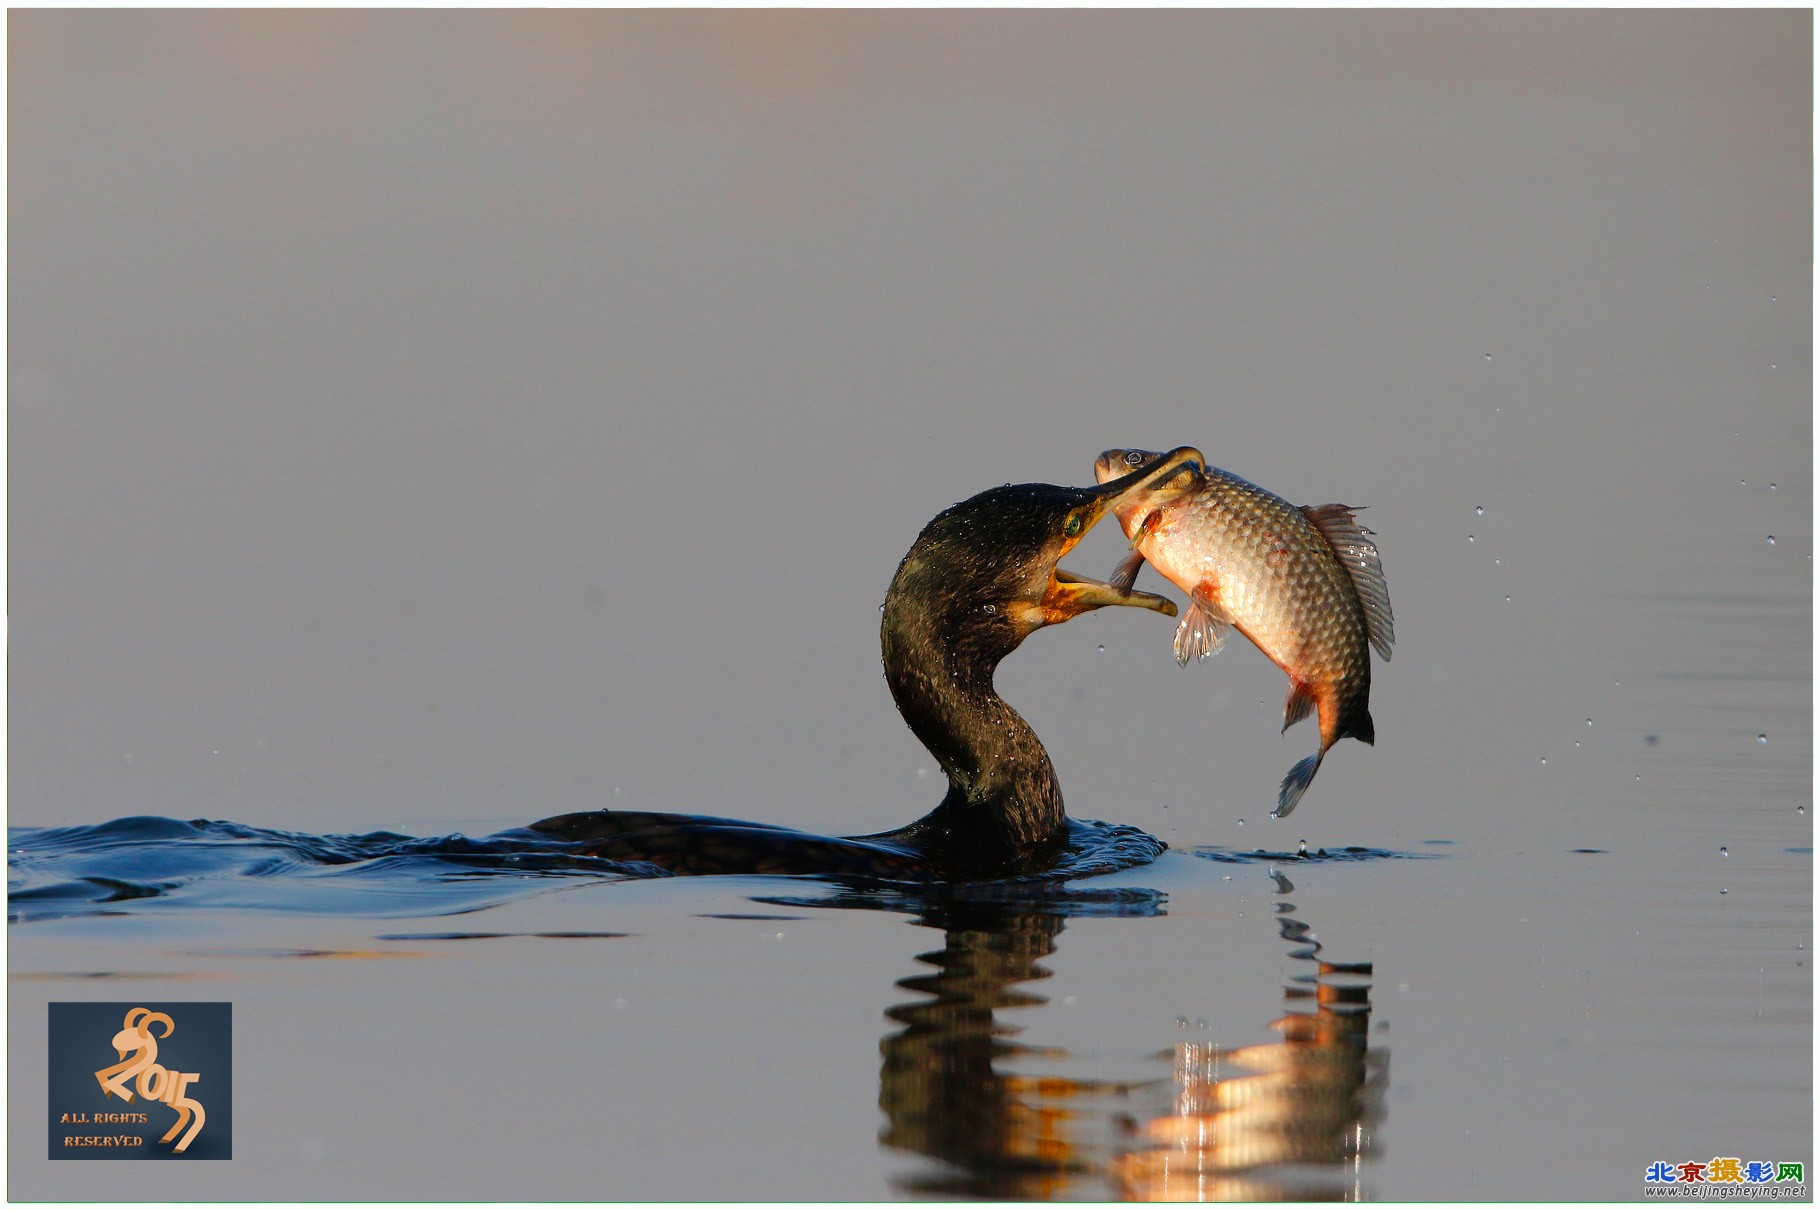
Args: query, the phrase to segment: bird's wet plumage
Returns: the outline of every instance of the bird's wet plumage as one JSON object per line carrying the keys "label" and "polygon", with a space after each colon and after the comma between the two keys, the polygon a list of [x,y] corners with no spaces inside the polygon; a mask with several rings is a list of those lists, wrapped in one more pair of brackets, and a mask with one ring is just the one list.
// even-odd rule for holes
{"label": "bird's wet plumage", "polygon": [[[1300,508],[1237,476],[1210,466],[1195,474],[1178,476],[1163,485],[1126,494],[1114,511],[1135,549],[1110,578],[1115,586],[1130,587],[1145,561],[1189,594],[1190,604],[1177,631],[1175,652],[1180,663],[1216,653],[1230,628],[1238,629],[1284,670],[1290,680],[1283,729],[1317,711],[1321,730],[1319,751],[1295,765],[1283,781],[1274,815],[1285,816],[1296,806],[1330,747],[1342,737],[1375,742],[1375,728],[1369,711],[1370,649],[1388,661],[1394,641],[1392,613],[1381,563],[1370,531],[1357,523],[1354,507],[1336,504]],[[1102,483],[1154,464],[1161,454],[1117,448],[1101,454],[1094,468]]]}
{"label": "bird's wet plumage", "polygon": [[842,874],[907,879],[986,879],[1038,872],[1054,864],[1069,842],[1070,828],[1053,768],[1037,736],[992,686],[997,664],[1035,630],[1108,605],[1139,606],[1174,616],[1173,602],[1069,573],[1057,564],[1104,513],[1128,495],[1201,463],[1200,452],[1183,447],[1132,474],[1092,489],[1028,483],[992,489],[946,509],[927,525],[901,562],[886,597],[880,630],[885,677],[901,714],[948,775],[949,791],[932,813],[902,829],[870,836],[830,837],[730,819],[640,812],[583,812],[545,819],[531,828],[575,843],[579,852],[623,862],[646,862],[672,873]]}

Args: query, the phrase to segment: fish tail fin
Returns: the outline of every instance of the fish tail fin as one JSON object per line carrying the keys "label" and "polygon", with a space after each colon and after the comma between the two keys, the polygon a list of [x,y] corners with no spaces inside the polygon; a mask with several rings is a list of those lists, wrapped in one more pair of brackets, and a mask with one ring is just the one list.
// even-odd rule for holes
{"label": "fish tail fin", "polygon": [[1295,808],[1320,766],[1325,748],[1296,763],[1281,782],[1277,807],[1270,813],[1275,818],[1286,818]]}

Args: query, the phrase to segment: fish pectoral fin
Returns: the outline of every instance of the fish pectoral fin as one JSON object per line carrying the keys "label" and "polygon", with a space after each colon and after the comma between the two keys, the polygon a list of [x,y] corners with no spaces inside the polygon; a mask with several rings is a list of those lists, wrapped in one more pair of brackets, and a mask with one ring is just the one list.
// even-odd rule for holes
{"label": "fish pectoral fin", "polygon": [[1142,520],[1129,537],[1130,548],[1136,550],[1141,544],[1152,536],[1161,525],[1162,517],[1161,510],[1152,509]]}
{"label": "fish pectoral fin", "polygon": [[1191,658],[1204,660],[1219,651],[1233,623],[1232,619],[1216,601],[1202,588],[1198,588],[1191,594],[1189,607],[1178,627],[1174,647],[1175,654],[1178,664],[1185,666]]}
{"label": "fish pectoral fin", "polygon": [[1316,704],[1312,689],[1308,683],[1292,678],[1284,709],[1283,731],[1308,716]]}
{"label": "fish pectoral fin", "polygon": [[1146,561],[1144,554],[1134,549],[1128,556],[1121,560],[1108,578],[1108,584],[1117,591],[1130,592],[1133,588],[1136,576],[1140,572]]}

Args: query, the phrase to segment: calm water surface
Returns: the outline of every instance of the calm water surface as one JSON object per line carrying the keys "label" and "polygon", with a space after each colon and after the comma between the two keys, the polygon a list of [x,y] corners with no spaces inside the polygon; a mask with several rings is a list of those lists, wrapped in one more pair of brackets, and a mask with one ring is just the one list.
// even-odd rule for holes
{"label": "calm water surface", "polygon": [[[130,13],[23,11],[10,16],[9,1195],[15,1198],[1066,1198],[1633,1199],[1654,1160],[1812,1160],[1811,15],[1806,13]],[[1283,676],[1246,643],[1183,671],[1157,614],[1109,610],[1036,635],[1000,669],[999,687],[1050,746],[1073,815],[1139,825],[1172,846],[1157,862],[1106,876],[948,890],[801,878],[646,878],[514,832],[531,819],[597,805],[735,815],[829,832],[878,832],[927,811],[941,776],[893,712],[877,663],[878,600],[920,525],[952,501],[1007,480],[1086,483],[1101,448],[1182,444],[1296,502],[1368,504],[1397,612],[1396,659],[1373,667],[1378,745],[1340,744],[1291,820],[1268,819],[1278,779],[1315,741],[1306,725],[1279,737]],[[231,1000],[238,1137],[227,1163],[49,1163],[43,1126],[48,1001]],[[1105,526],[1067,564],[1104,576],[1125,545]]]}

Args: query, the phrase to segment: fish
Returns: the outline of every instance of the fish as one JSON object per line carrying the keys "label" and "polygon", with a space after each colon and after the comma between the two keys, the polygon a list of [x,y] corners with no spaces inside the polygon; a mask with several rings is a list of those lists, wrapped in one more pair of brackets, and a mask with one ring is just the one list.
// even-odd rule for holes
{"label": "fish", "polygon": [[[1296,807],[1332,745],[1345,737],[1375,744],[1375,726],[1369,709],[1370,649],[1388,662],[1394,642],[1393,615],[1380,556],[1371,531],[1356,521],[1360,506],[1333,504],[1300,507],[1231,473],[1206,465],[1127,499],[1114,512],[1133,549],[1108,578],[1113,588],[1128,592],[1146,561],[1190,596],[1190,603],[1178,626],[1173,647],[1179,665],[1216,654],[1231,629],[1237,629],[1289,676],[1282,731],[1317,710],[1321,744],[1315,754],[1295,764],[1281,783],[1273,817],[1284,818]],[[1100,483],[1129,474],[1162,456],[1143,449],[1110,449],[1097,458],[1094,471]]]}

